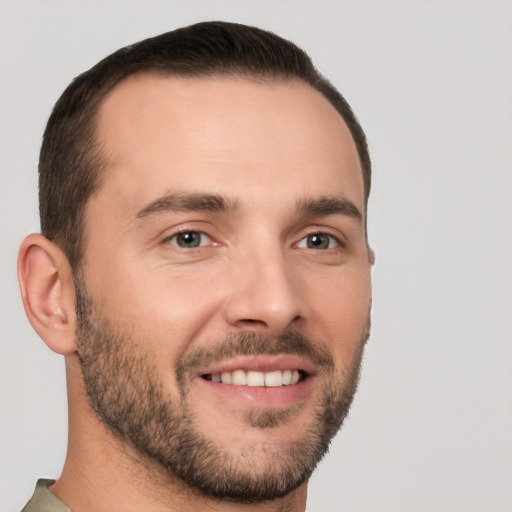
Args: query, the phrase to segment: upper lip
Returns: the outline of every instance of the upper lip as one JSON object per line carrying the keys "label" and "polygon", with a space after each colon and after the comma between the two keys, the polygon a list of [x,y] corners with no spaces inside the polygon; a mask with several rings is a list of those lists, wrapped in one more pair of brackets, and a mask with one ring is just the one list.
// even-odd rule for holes
{"label": "upper lip", "polygon": [[300,356],[289,354],[283,354],[279,355],[238,356],[216,363],[204,368],[199,369],[198,375],[218,374],[224,372],[230,372],[241,369],[245,371],[254,371],[266,373],[266,372],[290,370],[301,370],[309,375],[316,373],[316,366],[309,360]]}

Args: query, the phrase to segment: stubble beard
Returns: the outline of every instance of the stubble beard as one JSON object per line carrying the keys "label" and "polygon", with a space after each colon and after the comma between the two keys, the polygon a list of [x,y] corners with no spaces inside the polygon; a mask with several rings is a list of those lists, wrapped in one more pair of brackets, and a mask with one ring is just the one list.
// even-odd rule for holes
{"label": "stubble beard", "polygon": [[[357,386],[364,345],[369,335],[369,320],[363,332],[359,350],[349,368],[336,369],[331,355],[299,332],[288,332],[277,338],[270,338],[251,332],[233,336],[216,344],[207,351],[201,350],[183,354],[176,363],[175,370],[180,399],[171,401],[161,381],[153,355],[142,349],[144,343],[96,312],[83,287],[79,285],[77,293],[77,334],[78,356],[89,401],[98,418],[124,443],[130,445],[141,457],[141,462],[159,465],[187,485],[208,497],[242,503],[262,502],[286,496],[306,481],[328,449],[329,443],[341,426],[350,408]],[[323,389],[308,426],[299,440],[270,444],[244,446],[243,453],[232,453],[208,437],[198,424],[187,400],[190,370],[206,362],[213,362],[229,356],[266,354],[271,355],[280,353],[296,354],[308,357],[322,370]],[[272,429],[293,420],[293,409],[249,409],[243,417],[249,429]]]}

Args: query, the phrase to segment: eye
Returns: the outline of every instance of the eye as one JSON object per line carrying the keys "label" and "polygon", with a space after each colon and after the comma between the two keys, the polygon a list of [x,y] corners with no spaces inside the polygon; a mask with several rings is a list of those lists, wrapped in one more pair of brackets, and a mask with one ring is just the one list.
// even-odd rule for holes
{"label": "eye", "polygon": [[336,238],[329,234],[319,232],[321,233],[313,233],[308,235],[299,241],[297,247],[301,248],[305,248],[319,250],[324,250],[333,248],[339,246],[340,244]]}
{"label": "eye", "polygon": [[209,236],[202,232],[196,231],[185,231],[176,234],[173,236],[166,239],[166,242],[170,244],[181,248],[188,249],[204,246],[212,242]]}

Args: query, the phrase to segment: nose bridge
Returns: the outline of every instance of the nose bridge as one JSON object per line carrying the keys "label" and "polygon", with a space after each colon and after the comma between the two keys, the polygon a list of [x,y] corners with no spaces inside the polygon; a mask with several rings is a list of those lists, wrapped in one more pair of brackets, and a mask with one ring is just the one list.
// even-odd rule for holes
{"label": "nose bridge", "polygon": [[228,300],[226,315],[228,322],[233,325],[244,328],[263,328],[275,334],[279,334],[302,315],[300,298],[297,284],[294,280],[293,271],[288,256],[279,241],[274,239],[240,255],[240,260],[233,284],[232,293]]}

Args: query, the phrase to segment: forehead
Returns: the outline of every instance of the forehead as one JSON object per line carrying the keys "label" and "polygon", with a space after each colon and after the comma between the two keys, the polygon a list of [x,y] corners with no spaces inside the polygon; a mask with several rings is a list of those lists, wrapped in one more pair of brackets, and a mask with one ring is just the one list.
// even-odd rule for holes
{"label": "forehead", "polygon": [[204,191],[223,194],[226,187],[228,194],[243,195],[249,190],[264,192],[266,197],[277,199],[306,191],[321,194],[343,194],[359,205],[363,205],[363,189],[361,168],[353,139],[341,116],[320,93],[307,84],[297,81],[260,82],[247,79],[228,77],[198,78],[181,78],[150,74],[131,76],[116,86],[103,101],[98,115],[97,136],[105,154],[109,156],[105,179],[99,194],[109,193],[124,199],[126,203],[148,201],[168,190]]}

